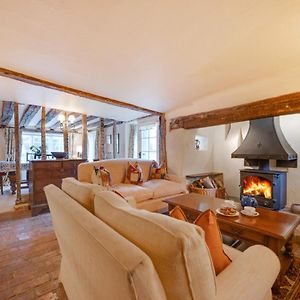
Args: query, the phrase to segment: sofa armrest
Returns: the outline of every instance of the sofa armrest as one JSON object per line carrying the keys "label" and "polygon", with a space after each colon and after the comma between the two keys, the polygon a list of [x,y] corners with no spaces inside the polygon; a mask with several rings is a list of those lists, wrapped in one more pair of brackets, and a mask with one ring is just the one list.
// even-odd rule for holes
{"label": "sofa armrest", "polygon": [[135,208],[137,207],[136,205],[136,201],[134,197],[132,196],[125,196],[124,198],[128,203],[131,207]]}
{"label": "sofa armrest", "polygon": [[258,245],[256,245],[249,248],[238,257],[224,270],[217,276],[217,300],[239,300],[241,299],[246,300],[263,300],[270,290],[275,281],[280,269],[280,263],[278,258],[275,253],[266,247]]}

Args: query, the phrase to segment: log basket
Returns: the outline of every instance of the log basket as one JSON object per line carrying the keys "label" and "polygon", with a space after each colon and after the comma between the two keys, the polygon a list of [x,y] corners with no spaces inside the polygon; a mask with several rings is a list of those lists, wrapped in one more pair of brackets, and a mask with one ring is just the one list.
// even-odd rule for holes
{"label": "log basket", "polygon": [[196,187],[191,184],[189,188],[190,190],[190,192],[197,193],[204,196],[216,197],[217,198],[225,199],[226,194],[225,189],[226,188],[200,188]]}

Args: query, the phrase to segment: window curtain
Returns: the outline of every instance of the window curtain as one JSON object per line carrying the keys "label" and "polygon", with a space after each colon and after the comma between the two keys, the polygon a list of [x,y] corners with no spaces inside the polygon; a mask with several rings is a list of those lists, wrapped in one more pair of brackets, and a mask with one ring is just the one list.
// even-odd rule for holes
{"label": "window curtain", "polygon": [[128,157],[130,158],[134,158],[134,152],[135,144],[134,146],[135,140],[135,136],[137,132],[137,125],[131,124],[130,127],[129,134],[129,138],[128,153]]}
{"label": "window curtain", "polygon": [[14,128],[5,128],[4,134],[5,144],[5,160],[8,161],[15,161],[15,143]]}

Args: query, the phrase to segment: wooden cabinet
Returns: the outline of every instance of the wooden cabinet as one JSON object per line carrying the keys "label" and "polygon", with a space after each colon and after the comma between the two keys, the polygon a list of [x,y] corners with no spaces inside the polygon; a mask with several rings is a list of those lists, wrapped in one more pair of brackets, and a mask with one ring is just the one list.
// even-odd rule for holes
{"label": "wooden cabinet", "polygon": [[49,184],[53,184],[61,188],[62,179],[68,177],[73,177],[77,178],[77,166],[81,163],[86,161],[82,159],[64,159],[58,160],[38,160],[30,162],[29,175],[29,189],[31,206],[32,212],[32,216],[34,216],[45,210],[48,210],[48,206],[45,194],[43,188]]}

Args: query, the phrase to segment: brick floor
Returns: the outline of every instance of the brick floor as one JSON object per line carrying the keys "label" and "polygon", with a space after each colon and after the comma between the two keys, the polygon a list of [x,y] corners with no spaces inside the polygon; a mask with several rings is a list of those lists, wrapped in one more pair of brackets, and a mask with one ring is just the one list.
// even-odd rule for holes
{"label": "brick floor", "polygon": [[[22,218],[7,220],[0,220],[0,300],[30,300],[34,299],[45,300],[67,300],[63,287],[58,281],[59,269],[61,257],[57,241],[53,229],[50,214],[43,214],[32,218],[28,216]],[[294,252],[297,257],[300,257],[300,246],[295,243]]]}
{"label": "brick floor", "polygon": [[33,299],[46,300],[65,300],[67,299],[62,286],[58,281],[59,270],[61,257],[57,241],[52,226],[51,218],[49,214],[44,214],[33,218],[29,217],[20,219],[6,220],[0,222],[0,300],[29,300]]}

